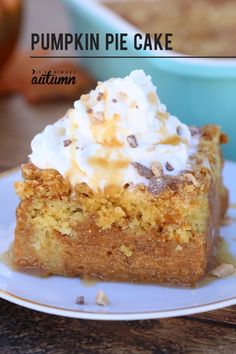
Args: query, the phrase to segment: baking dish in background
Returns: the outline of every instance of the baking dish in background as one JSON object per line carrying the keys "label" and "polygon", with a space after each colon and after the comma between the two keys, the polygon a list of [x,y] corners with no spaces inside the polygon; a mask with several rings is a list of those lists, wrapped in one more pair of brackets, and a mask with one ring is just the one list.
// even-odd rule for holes
{"label": "baking dish in background", "polygon": [[[153,51],[137,51],[130,49],[129,51],[119,53],[111,51],[107,52],[102,48],[99,52],[89,53],[91,55],[120,55],[141,56],[137,58],[92,58],[80,59],[84,66],[99,80],[104,80],[111,77],[124,76],[134,69],[142,69],[152,76],[153,81],[157,87],[157,90],[162,102],[166,104],[169,112],[176,115],[183,121],[189,124],[201,125],[211,123],[221,125],[224,131],[229,135],[230,141],[224,148],[225,157],[236,160],[236,59],[216,59],[170,58],[151,58],[152,55],[158,55]],[[71,25],[71,31],[87,33],[99,33],[101,35],[107,32],[113,33],[120,32],[129,33],[131,38],[133,33],[140,32],[140,31],[103,5],[101,1],[95,0],[62,0],[68,12]],[[171,55],[161,51],[160,56],[167,55]],[[151,57],[145,58],[141,58],[143,55]],[[82,55],[89,54],[83,51]]]}

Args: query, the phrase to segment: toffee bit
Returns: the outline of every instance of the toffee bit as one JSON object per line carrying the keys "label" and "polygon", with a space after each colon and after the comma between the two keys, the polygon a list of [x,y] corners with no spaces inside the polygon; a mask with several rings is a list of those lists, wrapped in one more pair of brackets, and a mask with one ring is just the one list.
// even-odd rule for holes
{"label": "toffee bit", "polygon": [[166,186],[166,183],[162,178],[154,177],[150,179],[149,184],[147,189],[151,194],[155,195],[155,196],[159,194],[164,190]]}
{"label": "toffee bit", "polygon": [[113,103],[117,103],[117,99],[115,98],[113,98],[112,101]]}
{"label": "toffee bit", "polygon": [[99,290],[96,296],[96,304],[100,305],[101,306],[107,306],[109,304],[109,300],[107,296],[106,295],[103,290]]}
{"label": "toffee bit", "polygon": [[97,97],[97,101],[101,101],[103,99],[104,93],[103,92],[99,92]]}
{"label": "toffee bit", "polygon": [[219,265],[218,266],[211,270],[211,274],[219,278],[225,277],[233,273],[234,271],[234,266],[231,264],[225,263],[223,263]]}
{"label": "toffee bit", "polygon": [[156,177],[162,177],[163,175],[163,171],[161,163],[157,162],[153,162],[151,168],[151,169],[153,173]]}
{"label": "toffee bit", "polygon": [[78,296],[76,299],[75,303],[80,305],[84,305],[85,301],[84,296]]}
{"label": "toffee bit", "polygon": [[73,142],[71,140],[67,139],[63,141],[63,143],[64,147],[70,146],[69,145]]}
{"label": "toffee bit", "polygon": [[183,136],[184,132],[183,127],[180,125],[178,125],[176,129],[177,135],[182,136]]}
{"label": "toffee bit", "polygon": [[128,137],[127,135],[127,140],[130,147],[132,148],[136,148],[138,145],[137,139],[136,139],[135,135],[129,135]]}
{"label": "toffee bit", "polygon": [[144,177],[148,179],[151,179],[154,175],[152,171],[150,171],[152,170],[143,165],[137,162],[132,162],[131,164],[134,166],[140,176]]}
{"label": "toffee bit", "polygon": [[92,107],[88,108],[86,112],[90,114],[93,113],[93,109],[91,108]]}
{"label": "toffee bit", "polygon": [[166,162],[166,170],[169,171],[173,171],[174,169],[174,167],[168,162]]}

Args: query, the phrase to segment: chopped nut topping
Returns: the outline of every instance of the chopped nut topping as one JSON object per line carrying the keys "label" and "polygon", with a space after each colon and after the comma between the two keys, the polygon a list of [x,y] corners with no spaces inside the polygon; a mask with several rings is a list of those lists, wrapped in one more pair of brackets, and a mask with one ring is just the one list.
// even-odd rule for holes
{"label": "chopped nut topping", "polygon": [[154,177],[150,179],[148,187],[148,190],[151,194],[156,195],[160,194],[165,188],[166,186],[166,182],[161,178]]}
{"label": "chopped nut topping", "polygon": [[168,162],[166,162],[166,169],[169,171],[173,171],[174,169],[174,167]]}
{"label": "chopped nut topping", "polygon": [[104,120],[105,122],[104,116],[102,112],[96,112],[90,117],[92,122],[92,123],[96,124],[100,124],[104,123]]}
{"label": "chopped nut topping", "polygon": [[149,146],[144,150],[148,152],[156,150],[155,149],[155,145],[151,145]]}
{"label": "chopped nut topping", "polygon": [[132,148],[136,148],[138,145],[137,139],[136,139],[135,135],[129,135],[128,137],[127,135],[127,140],[129,144],[130,147]]}
{"label": "chopped nut topping", "polygon": [[84,296],[79,296],[77,297],[75,302],[77,303],[75,304],[83,305],[85,302]]}
{"label": "chopped nut topping", "polygon": [[180,125],[178,125],[176,129],[176,131],[179,136],[183,136],[184,131],[182,126]]}
{"label": "chopped nut topping", "polygon": [[103,306],[107,306],[109,304],[109,300],[105,293],[103,292],[105,291],[99,290],[96,296],[96,303],[99,305]]}
{"label": "chopped nut topping", "polygon": [[70,146],[69,145],[73,142],[71,140],[67,139],[63,141],[64,147]]}
{"label": "chopped nut topping", "polygon": [[90,114],[93,113],[93,109],[91,108],[92,107],[88,108],[86,112]]}
{"label": "chopped nut topping", "polygon": [[99,92],[97,97],[97,101],[101,101],[103,99],[104,93],[103,92]]}
{"label": "chopped nut topping", "polygon": [[154,176],[152,171],[150,171],[152,170],[143,165],[137,162],[132,162],[131,164],[134,166],[140,176],[145,177],[145,178],[150,179]]}
{"label": "chopped nut topping", "polygon": [[163,175],[163,171],[161,163],[157,162],[153,162],[151,168],[151,169],[153,173],[156,177],[162,177]]}
{"label": "chopped nut topping", "polygon": [[115,98],[113,98],[112,101],[113,103],[117,103],[117,99]]}
{"label": "chopped nut topping", "polygon": [[220,278],[225,277],[233,273],[234,271],[234,266],[231,264],[223,263],[213,269],[211,272],[213,275]]}
{"label": "chopped nut topping", "polygon": [[192,183],[193,185],[197,187],[198,185],[199,187],[199,183],[195,177],[192,173],[188,173],[184,174],[183,178],[188,182]]}

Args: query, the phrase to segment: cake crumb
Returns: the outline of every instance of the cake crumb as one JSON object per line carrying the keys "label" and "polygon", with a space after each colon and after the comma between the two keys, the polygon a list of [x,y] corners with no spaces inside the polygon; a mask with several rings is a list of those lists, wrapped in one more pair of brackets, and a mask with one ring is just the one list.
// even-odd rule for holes
{"label": "cake crumb", "polygon": [[177,245],[175,249],[175,251],[180,251],[184,248],[180,245]]}
{"label": "cake crumb", "polygon": [[99,290],[96,296],[96,304],[102,306],[107,306],[109,304],[109,300],[107,296],[103,290]]}
{"label": "cake crumb", "polygon": [[196,188],[197,186],[198,188],[199,184],[197,180],[193,174],[191,173],[187,173],[184,175],[184,179],[188,182],[192,183]]}
{"label": "cake crumb", "polygon": [[115,98],[113,98],[112,101],[113,103],[117,103],[117,99]]}
{"label": "cake crumb", "polygon": [[231,264],[226,263],[222,263],[216,267],[215,268],[211,270],[211,274],[215,276],[215,277],[222,278],[227,276],[233,273],[234,271],[234,266]]}
{"label": "cake crumb", "polygon": [[77,303],[75,304],[84,305],[85,301],[84,296],[79,296],[77,297],[75,302]]}
{"label": "cake crumb", "polygon": [[133,253],[131,249],[129,249],[131,248],[125,245],[121,245],[120,248],[121,252],[127,257],[128,257],[132,256],[132,252]]}

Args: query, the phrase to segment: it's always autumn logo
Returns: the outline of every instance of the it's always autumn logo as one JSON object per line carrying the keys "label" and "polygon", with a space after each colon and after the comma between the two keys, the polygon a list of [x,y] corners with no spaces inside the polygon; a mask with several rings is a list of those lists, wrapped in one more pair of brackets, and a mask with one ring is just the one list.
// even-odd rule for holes
{"label": "it's always autumn logo", "polygon": [[32,69],[32,79],[31,81],[32,85],[74,85],[77,83],[76,76],[76,71],[70,70],[72,71],[56,70],[42,70]]}

